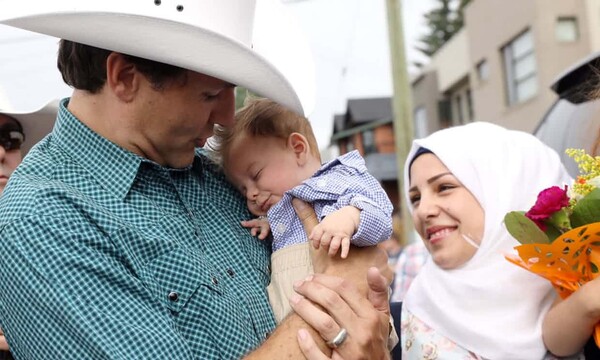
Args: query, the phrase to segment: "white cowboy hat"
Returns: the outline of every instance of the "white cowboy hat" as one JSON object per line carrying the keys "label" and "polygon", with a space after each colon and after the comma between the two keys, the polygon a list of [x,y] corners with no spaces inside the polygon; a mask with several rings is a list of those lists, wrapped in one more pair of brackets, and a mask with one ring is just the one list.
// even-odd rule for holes
{"label": "white cowboy hat", "polygon": [[[50,1],[28,0],[0,0],[0,23],[68,40],[177,66],[209,75],[245,87],[262,96],[268,97],[305,116],[311,109],[314,96],[314,86],[308,85],[314,78],[314,74],[308,74],[300,68],[292,69],[283,59],[291,59],[302,66],[304,59],[312,67],[311,53],[304,53],[308,46],[287,46],[279,54],[280,58],[271,60],[260,52],[253,49],[254,12],[266,13],[261,8],[277,9],[283,7],[275,0],[138,0],[133,1],[113,0],[56,0]],[[273,32],[281,31],[285,33],[286,29],[272,28]],[[299,38],[284,39],[293,44]],[[277,44],[258,47],[273,49]]]}
{"label": "white cowboy hat", "polygon": [[25,156],[32,146],[38,142],[52,130],[57,115],[59,104],[59,100],[53,100],[40,108],[28,111],[21,111],[13,109],[8,104],[0,104],[0,114],[4,114],[14,118],[22,125],[25,138],[25,140],[21,148],[22,155]]}

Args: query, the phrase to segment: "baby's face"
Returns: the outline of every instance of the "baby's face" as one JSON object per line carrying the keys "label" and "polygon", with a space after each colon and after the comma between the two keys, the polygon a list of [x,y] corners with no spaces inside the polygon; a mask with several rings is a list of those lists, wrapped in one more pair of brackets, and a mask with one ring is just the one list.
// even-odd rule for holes
{"label": "baby's face", "polygon": [[255,200],[246,199],[248,210],[249,208],[250,213],[258,217],[259,216],[265,216],[268,214],[264,211],[263,211]]}
{"label": "baby's face", "polygon": [[300,184],[304,180],[312,175],[314,170],[307,174],[301,158],[292,147],[283,139],[271,137],[255,137],[243,136],[232,143],[224,164],[225,172],[229,179],[248,200],[248,207],[253,214],[264,215],[275,204],[280,200],[285,192]]}

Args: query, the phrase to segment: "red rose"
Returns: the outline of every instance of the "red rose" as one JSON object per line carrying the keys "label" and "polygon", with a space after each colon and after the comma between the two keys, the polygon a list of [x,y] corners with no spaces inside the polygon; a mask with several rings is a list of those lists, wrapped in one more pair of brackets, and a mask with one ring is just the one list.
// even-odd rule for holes
{"label": "red rose", "polygon": [[556,212],[569,205],[569,199],[567,195],[567,186],[562,189],[556,186],[554,186],[540,192],[535,205],[524,215],[528,218],[535,222],[541,230],[546,231],[546,225],[544,221],[552,216]]}

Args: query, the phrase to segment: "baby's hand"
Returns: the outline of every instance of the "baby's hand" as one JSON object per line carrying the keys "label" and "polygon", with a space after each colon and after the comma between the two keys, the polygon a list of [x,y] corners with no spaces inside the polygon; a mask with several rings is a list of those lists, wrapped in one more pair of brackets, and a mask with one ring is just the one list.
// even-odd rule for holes
{"label": "baby's hand", "polygon": [[351,238],[358,228],[358,224],[360,220],[360,210],[352,206],[347,206],[332,213],[327,216],[314,228],[309,237],[309,239],[317,250],[321,245],[328,249],[329,256],[334,256],[341,247],[341,257],[345,259],[348,255]]}
{"label": "baby's hand", "polygon": [[270,232],[270,227],[267,219],[265,216],[261,216],[255,219],[241,221],[241,225],[246,228],[250,228],[251,236],[257,236],[259,240],[264,240],[268,236]]}

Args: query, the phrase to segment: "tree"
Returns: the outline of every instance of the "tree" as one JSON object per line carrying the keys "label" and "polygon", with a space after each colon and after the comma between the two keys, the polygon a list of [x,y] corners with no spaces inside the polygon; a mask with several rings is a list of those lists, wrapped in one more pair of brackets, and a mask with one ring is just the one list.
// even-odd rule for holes
{"label": "tree", "polygon": [[429,33],[421,37],[419,41],[422,44],[415,48],[429,57],[436,53],[448,40],[464,26],[464,8],[473,0],[438,0],[438,6],[426,14],[424,16],[429,29]]}

